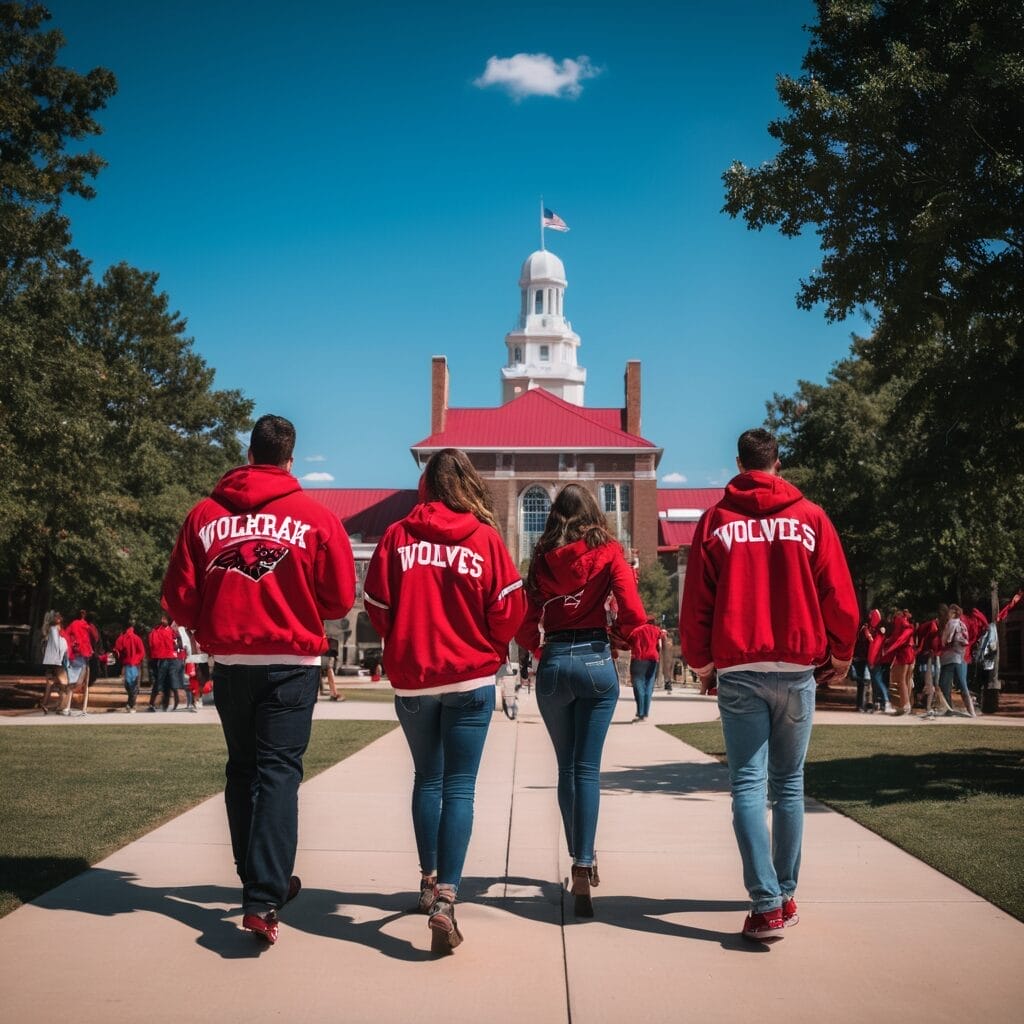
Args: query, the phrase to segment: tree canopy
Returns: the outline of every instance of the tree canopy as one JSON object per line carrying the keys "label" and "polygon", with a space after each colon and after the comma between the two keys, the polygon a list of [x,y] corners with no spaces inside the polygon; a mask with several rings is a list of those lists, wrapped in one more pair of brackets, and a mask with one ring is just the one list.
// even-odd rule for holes
{"label": "tree canopy", "polygon": [[185,511],[224,470],[242,460],[239,432],[248,426],[252,405],[237,390],[214,390],[214,372],[194,350],[185,321],[158,287],[158,275],[118,263],[96,280],[87,261],[71,245],[71,226],[61,206],[66,195],[93,196],[91,181],[104,164],[94,152],[67,152],[68,143],[100,132],[95,116],[116,88],[112,73],[99,68],[82,75],[55,63],[64,37],[43,27],[50,15],[36,4],[1,3],[0,12],[0,434],[0,579],[35,587],[35,624],[52,601],[66,610],[85,606],[116,622],[129,612],[154,614],[168,554]]}
{"label": "tree canopy", "polygon": [[826,318],[837,321],[860,309],[872,323],[871,336],[855,340],[850,358],[839,363],[824,386],[801,381],[796,394],[769,402],[769,424],[779,430],[794,477],[834,515],[863,586],[906,598],[915,593],[951,596],[1024,573],[1024,538],[1018,516],[1024,489],[1024,408],[1019,400],[1024,361],[1020,340],[1024,314],[1024,6],[1015,0],[820,0],[800,76],[779,76],[776,90],[787,113],[767,126],[779,147],[776,155],[756,168],[735,161],[725,172],[725,211],[757,230],[773,225],[789,236],[813,227],[821,241],[822,261],[800,284],[796,302],[805,309],[823,305]]}

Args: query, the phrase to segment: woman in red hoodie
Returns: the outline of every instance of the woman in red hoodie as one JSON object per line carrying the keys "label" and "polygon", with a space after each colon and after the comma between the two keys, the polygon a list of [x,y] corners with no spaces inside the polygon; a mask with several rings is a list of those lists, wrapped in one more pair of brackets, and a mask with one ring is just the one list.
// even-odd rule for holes
{"label": "woman in red hoodie", "polygon": [[638,591],[635,574],[623,555],[622,547],[611,535],[593,494],[583,486],[569,483],[556,498],[531,560],[527,588],[530,609],[516,638],[519,644],[535,652],[542,647],[535,683],[539,709],[554,747],[558,769],[558,799],[572,865],[572,888],[577,916],[593,916],[590,888],[599,882],[594,847],[599,806],[601,750],[618,700],[619,686],[609,638],[609,597],[617,607],[614,631],[625,642],[647,619]]}
{"label": "woman in red hoodie", "polygon": [[881,655],[883,660],[891,659],[890,682],[890,692],[895,691],[898,695],[897,715],[912,714],[912,701],[911,678],[915,656],[914,630],[908,611],[898,611],[893,615],[890,634],[882,645]]}
{"label": "woman in red hoodie", "polygon": [[455,919],[454,906],[472,828],[476,776],[495,703],[496,670],[507,659],[508,645],[526,610],[521,578],[497,531],[486,486],[463,451],[443,449],[430,458],[420,482],[420,503],[402,520],[388,528],[373,554],[365,580],[364,599],[367,614],[384,641],[383,662],[395,694],[396,711],[414,761],[412,816],[422,874],[418,909],[429,915],[433,952],[447,952],[463,941]]}

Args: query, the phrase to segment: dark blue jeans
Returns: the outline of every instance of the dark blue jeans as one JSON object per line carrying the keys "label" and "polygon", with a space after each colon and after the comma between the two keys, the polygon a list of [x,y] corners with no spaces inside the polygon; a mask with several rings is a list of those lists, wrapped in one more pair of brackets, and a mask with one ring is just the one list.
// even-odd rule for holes
{"label": "dark blue jeans", "polygon": [[261,913],[284,904],[295,859],[298,821],[298,791],[303,775],[303,756],[310,738],[312,715],[319,685],[319,666],[268,665],[254,666],[230,666],[217,663],[214,672],[214,698],[227,745],[225,801],[236,868],[243,885],[243,913]]}
{"label": "dark blue jeans", "polygon": [[595,841],[600,799],[600,765],[603,746],[619,695],[618,678],[607,639],[580,641],[551,641],[545,644],[537,672],[536,687],[538,706],[554,747],[558,770],[558,799],[569,853],[576,865],[593,866]]}
{"label": "dark blue jeans", "polygon": [[414,763],[412,817],[421,870],[424,875],[437,874],[438,883],[457,890],[460,883],[473,824],[476,779],[485,741],[495,706],[495,685],[489,684],[472,691],[419,697],[396,696],[395,703],[398,720],[404,732]]}
{"label": "dark blue jeans", "polygon": [[152,674],[150,704],[154,707],[161,703],[165,710],[169,705],[174,683],[174,674],[176,670],[176,659],[152,659],[150,665]]}
{"label": "dark blue jeans", "polygon": [[649,660],[632,660],[630,666],[631,680],[634,691],[638,717],[645,718],[649,716],[658,661]]}

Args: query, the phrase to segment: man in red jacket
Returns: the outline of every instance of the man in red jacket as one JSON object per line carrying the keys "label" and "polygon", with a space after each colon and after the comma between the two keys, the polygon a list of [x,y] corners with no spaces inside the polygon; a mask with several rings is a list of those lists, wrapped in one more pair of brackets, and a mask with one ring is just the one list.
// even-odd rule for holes
{"label": "man in red jacket", "polygon": [[177,652],[174,632],[171,627],[168,616],[163,614],[158,625],[151,630],[147,638],[150,662],[151,688],[149,707],[150,713],[159,711],[158,704],[166,713],[170,703]]}
{"label": "man in red jacket", "polygon": [[125,711],[134,714],[139,684],[141,663],[145,655],[144,645],[140,637],[135,633],[134,622],[129,622],[124,631],[115,641],[114,651],[121,663],[127,699]]}
{"label": "man in red jacket", "polygon": [[[737,465],[740,472],[728,485],[723,499],[701,517],[690,551],[680,617],[683,654],[702,680],[718,669],[718,698],[730,774],[734,822],[751,908],[741,934],[753,940],[781,938],[785,927],[798,923],[795,895],[800,864],[803,822],[803,766],[811,730],[815,698],[814,666],[827,665],[841,679],[848,669],[858,628],[858,607],[850,575],[836,531],[824,512],[779,476],[778,444],[769,432],[756,428],[739,436]],[[773,810],[770,836],[765,813],[766,788]]]}
{"label": "man in red jacket", "polygon": [[295,435],[293,424],[281,417],[266,414],[257,421],[252,432],[247,465],[229,471],[188,516],[180,531],[163,585],[163,604],[176,621],[195,632],[202,649],[215,657],[214,699],[228,748],[225,798],[234,859],[243,887],[243,927],[273,944],[279,931],[277,910],[299,892],[300,882],[292,873],[297,847],[297,796],[318,693],[321,655],[328,649],[323,621],[344,618],[355,600],[355,571],[349,540],[337,517],[307,495],[291,472]]}

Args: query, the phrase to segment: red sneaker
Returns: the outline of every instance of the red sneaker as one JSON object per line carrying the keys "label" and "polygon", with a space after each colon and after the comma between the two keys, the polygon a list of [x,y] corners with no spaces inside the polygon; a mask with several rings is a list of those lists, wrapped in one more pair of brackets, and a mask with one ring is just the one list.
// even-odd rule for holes
{"label": "red sneaker", "polygon": [[243,928],[251,931],[271,945],[277,941],[279,930],[279,924],[276,912],[271,910],[262,915],[256,914],[247,914],[243,916],[242,923]]}
{"label": "red sneaker", "polygon": [[799,923],[799,917],[797,905],[795,899],[789,898],[784,901],[781,909],[783,918],[784,926],[789,927],[794,926]]}
{"label": "red sneaker", "polygon": [[780,939],[784,936],[784,923],[782,910],[778,908],[762,913],[748,915],[745,920],[741,934],[744,938],[756,941],[768,941]]}

